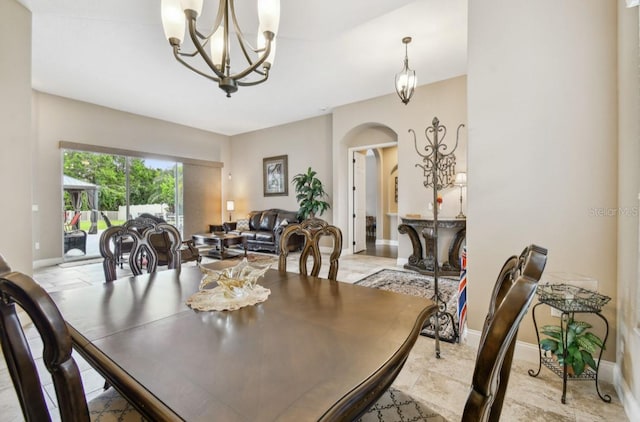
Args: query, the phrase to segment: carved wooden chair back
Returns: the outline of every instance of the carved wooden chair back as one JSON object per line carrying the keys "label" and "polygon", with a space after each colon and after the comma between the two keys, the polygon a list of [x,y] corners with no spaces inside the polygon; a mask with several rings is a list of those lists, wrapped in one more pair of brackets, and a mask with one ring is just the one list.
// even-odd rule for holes
{"label": "carved wooden chair back", "polygon": [[143,273],[143,259],[146,259],[147,273],[155,272],[158,265],[158,254],[151,242],[152,236],[165,235],[168,242],[167,254],[168,260],[167,265],[169,269],[181,269],[181,256],[179,250],[182,243],[180,234],[177,228],[168,223],[142,222],[138,220],[131,220],[121,226],[113,226],[108,228],[102,233],[99,244],[101,254],[104,259],[103,266],[106,281],[112,281],[117,278],[116,265],[120,259],[117,245],[125,238],[132,239],[131,248],[128,259],[130,268],[134,275],[139,275]]}
{"label": "carved wooden chair back", "polygon": [[107,227],[111,227],[113,225],[111,221],[105,213],[106,212],[101,212],[101,215]]}
{"label": "carved wooden chair back", "polygon": [[33,355],[16,310],[16,304],[24,310],[38,331],[42,344],[42,359],[46,368],[51,375],[56,394],[60,419],[64,422],[86,422],[103,418],[122,421],[139,421],[143,418],[129,403],[112,388],[100,394],[89,402],[86,400],[79,369],[72,357],[72,340],[67,326],[55,303],[40,285],[27,275],[11,271],[5,260],[0,255],[0,342],[10,376],[13,382],[24,417],[27,422],[35,422],[55,420],[57,415],[50,415],[44,396],[41,381]]}
{"label": "carved wooden chair back", "polygon": [[0,275],[10,272],[11,270],[8,264],[0,254]]}
{"label": "carved wooden chair back", "polygon": [[525,248],[520,257],[512,256],[506,261],[501,270],[493,290],[489,308],[482,333],[473,376],[471,389],[463,413],[463,421],[499,421],[510,372],[519,325],[529,308],[546,263],[547,250],[535,245]]}
{"label": "carved wooden chair back", "polygon": [[313,260],[313,264],[310,275],[315,276],[319,275],[322,262],[319,243],[321,238],[327,236],[331,237],[333,241],[333,246],[330,256],[330,265],[327,279],[336,280],[339,266],[339,260],[342,248],[342,233],[340,229],[319,218],[311,218],[298,223],[293,223],[286,226],[280,238],[279,252],[280,250],[278,271],[286,271],[288,253],[289,253],[287,245],[289,237],[294,234],[298,234],[304,236],[305,240],[303,249],[300,256],[299,265],[299,273],[305,275],[309,275],[308,268],[308,260],[310,256]]}
{"label": "carved wooden chair back", "polygon": [[[52,377],[56,392],[61,419],[65,421],[89,421],[89,413],[78,368],[71,356],[72,346],[67,326],[56,306],[46,292],[28,276],[15,272],[4,272],[0,271],[0,337],[3,353],[26,421],[40,421],[51,420],[34,360],[15,308],[16,303],[26,312],[42,337],[43,345],[43,360]],[[0,256],[0,267],[8,267]]]}
{"label": "carved wooden chair back", "polygon": [[[469,422],[499,421],[510,372],[518,328],[532,301],[547,258],[547,249],[532,245],[524,249],[520,256],[512,256],[505,262],[495,283],[477,354],[471,389],[463,411],[462,421]],[[391,388],[384,392],[378,402],[363,414],[359,422],[370,422],[384,420],[444,420],[436,412],[399,390]],[[404,418],[393,418],[400,414]]]}

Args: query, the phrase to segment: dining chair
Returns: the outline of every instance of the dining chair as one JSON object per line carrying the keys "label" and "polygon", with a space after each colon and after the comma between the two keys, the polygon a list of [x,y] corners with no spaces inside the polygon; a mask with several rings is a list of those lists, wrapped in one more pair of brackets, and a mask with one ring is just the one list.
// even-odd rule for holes
{"label": "dining chair", "polygon": [[43,345],[42,359],[46,368],[51,375],[56,394],[60,418],[64,422],[108,420],[131,421],[142,421],[142,417],[133,407],[112,388],[87,403],[79,370],[72,356],[72,340],[65,322],[54,302],[41,286],[30,277],[22,273],[12,272],[0,255],[0,341],[7,366],[26,422],[49,421],[57,418],[49,412],[35,361],[16,310],[15,304],[21,307],[31,320],[40,335]]}
{"label": "dining chair", "polygon": [[[464,407],[462,421],[470,422],[499,421],[510,372],[518,328],[534,297],[536,289],[546,263],[547,250],[535,245],[530,245],[518,256],[511,256],[503,265],[493,289],[488,312],[481,336],[469,395]],[[399,421],[444,421],[445,419],[432,410],[428,406],[405,393],[392,387],[385,391],[380,398],[361,418],[361,422],[380,421],[390,422]]]}
{"label": "dining chair", "polygon": [[333,241],[333,246],[330,255],[330,265],[327,279],[336,280],[339,266],[339,259],[342,248],[342,231],[337,227],[329,224],[324,220],[317,218],[311,218],[298,223],[292,223],[287,225],[281,234],[279,246],[279,271],[286,272],[287,258],[289,253],[288,246],[288,240],[291,235],[296,234],[304,236],[304,246],[301,253],[299,261],[299,272],[304,275],[308,275],[308,259],[311,255],[313,259],[313,264],[310,275],[315,276],[319,275],[322,262],[319,243],[321,238],[327,236],[331,237]]}
{"label": "dining chair", "polygon": [[165,252],[168,269],[181,269],[181,256],[179,250],[182,243],[180,234],[176,227],[167,223],[151,223],[140,227],[140,223],[134,220],[130,220],[121,226],[112,226],[103,231],[99,242],[100,254],[104,258],[103,267],[106,282],[117,279],[116,266],[121,259],[119,247],[125,239],[131,239],[131,247],[128,260],[131,271],[135,276],[143,273],[143,265],[146,261],[147,273],[155,272],[158,265],[158,254],[152,243],[152,237],[165,234],[169,243]]}

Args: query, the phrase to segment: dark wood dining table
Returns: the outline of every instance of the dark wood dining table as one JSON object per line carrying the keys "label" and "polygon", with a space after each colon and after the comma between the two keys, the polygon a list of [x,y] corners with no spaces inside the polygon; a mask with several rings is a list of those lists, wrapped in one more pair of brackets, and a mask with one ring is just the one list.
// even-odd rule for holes
{"label": "dark wood dining table", "polygon": [[367,409],[393,381],[401,369],[426,320],[435,310],[435,303],[427,299],[292,273],[269,270],[258,283],[272,291],[266,302],[232,311],[193,311],[184,302],[197,291],[202,274],[197,267],[184,267],[181,271],[167,270],[80,289],[56,292],[51,294],[70,328],[75,349],[113,386],[151,420],[224,421],[272,421],[351,420]]}

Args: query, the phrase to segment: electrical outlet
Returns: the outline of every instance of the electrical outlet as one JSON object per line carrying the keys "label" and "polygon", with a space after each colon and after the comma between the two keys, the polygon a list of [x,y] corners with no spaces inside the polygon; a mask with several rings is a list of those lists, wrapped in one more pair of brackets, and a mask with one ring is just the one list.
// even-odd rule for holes
{"label": "electrical outlet", "polygon": [[563,313],[559,310],[555,308],[551,307],[550,310],[552,318],[553,317],[560,318],[562,314]]}
{"label": "electrical outlet", "polygon": [[35,250],[39,250],[40,248],[40,244],[39,242],[35,242]]}

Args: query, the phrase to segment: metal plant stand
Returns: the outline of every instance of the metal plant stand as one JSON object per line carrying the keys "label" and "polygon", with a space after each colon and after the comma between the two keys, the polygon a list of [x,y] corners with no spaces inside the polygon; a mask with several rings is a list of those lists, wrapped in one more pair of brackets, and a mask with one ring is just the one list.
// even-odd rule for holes
{"label": "metal plant stand", "polygon": [[536,319],[536,309],[543,304],[561,311],[561,327],[563,342],[563,356],[565,363],[567,357],[567,349],[564,345],[568,343],[567,339],[568,333],[568,321],[573,320],[575,313],[588,313],[596,315],[604,322],[605,332],[603,344],[606,344],[609,332],[608,320],[601,314],[601,309],[611,298],[583,288],[565,284],[548,284],[539,286],[537,293],[539,297],[539,303],[532,308],[532,316],[537,337],[540,354],[538,371],[528,370],[529,375],[533,377],[539,376],[542,364],[563,379],[563,391],[561,400],[564,405],[566,401],[566,389],[567,381],[579,380],[594,380],[598,396],[607,403],[611,403],[611,397],[600,392],[598,381],[598,375],[603,349],[600,350],[595,370],[587,366],[580,376],[568,374],[566,363],[561,366],[556,359],[546,355],[540,347],[540,336]]}
{"label": "metal plant stand", "polygon": [[438,310],[433,318],[435,328],[434,333],[436,358],[440,358],[439,321],[444,311],[441,306],[445,305],[440,299],[438,287],[439,268],[437,264],[438,256],[438,191],[454,185],[455,171],[456,158],[454,153],[457,148],[459,140],[459,131],[465,124],[460,124],[457,129],[455,146],[447,153],[448,146],[443,142],[447,132],[446,126],[440,125],[438,118],[434,117],[431,125],[425,129],[426,144],[422,153],[418,148],[416,135],[414,129],[408,129],[413,135],[416,152],[422,157],[422,164],[415,164],[423,170],[425,188],[432,188],[433,196],[433,255],[436,261],[433,272],[434,282],[434,294],[433,299],[438,306]]}

